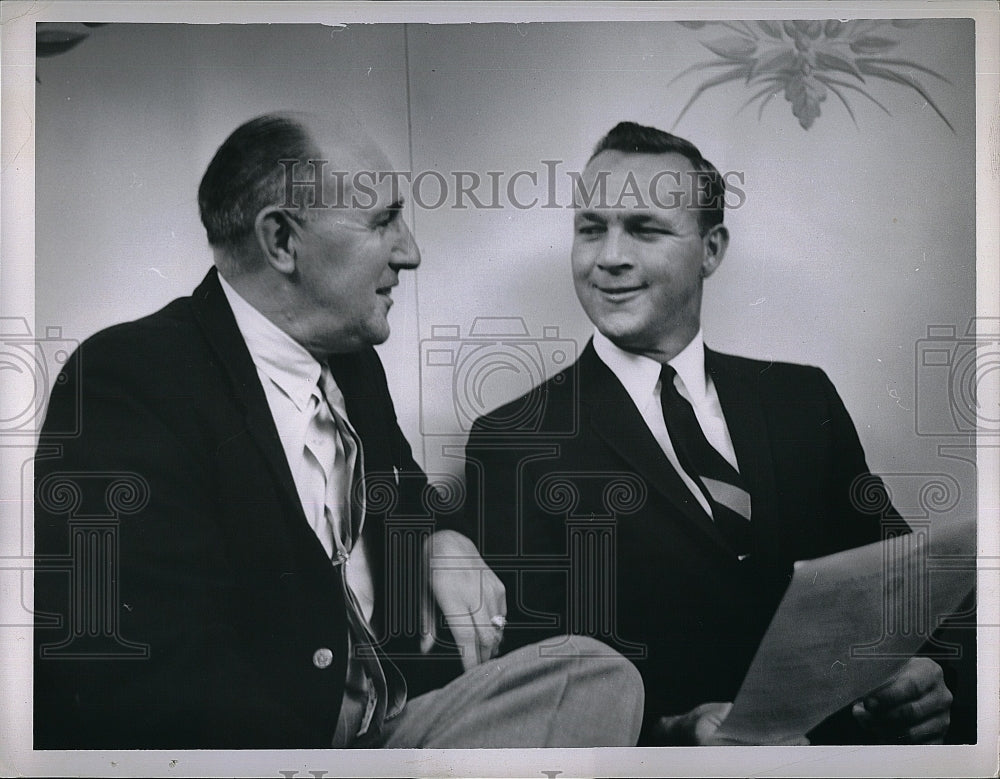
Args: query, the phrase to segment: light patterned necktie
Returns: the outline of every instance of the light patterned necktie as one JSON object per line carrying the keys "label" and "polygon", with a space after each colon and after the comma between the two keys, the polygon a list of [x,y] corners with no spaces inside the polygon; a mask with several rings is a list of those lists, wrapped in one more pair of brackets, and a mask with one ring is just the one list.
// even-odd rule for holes
{"label": "light patterned necktie", "polygon": [[681,465],[708,500],[716,526],[736,554],[742,559],[750,553],[751,541],[750,531],[751,499],[740,474],[708,441],[689,402],[681,395],[674,382],[676,371],[672,366],[664,364],[661,371],[661,404],[668,433]]}
{"label": "light patterned necktie", "polygon": [[[325,408],[337,442],[337,461],[328,470],[324,463],[324,471],[328,475],[325,512],[335,546],[333,562],[339,569],[346,610],[353,641],[354,656],[363,662],[371,685],[369,700],[358,735],[376,734],[381,730],[383,721],[394,717],[402,710],[406,700],[406,683],[400,672],[380,647],[346,574],[350,554],[363,529],[366,507],[364,480],[364,457],[362,444],[351,426],[337,410],[336,400],[342,397],[327,366],[323,366],[319,384]],[[321,426],[326,413],[316,415]],[[335,521],[334,511],[341,521]]]}

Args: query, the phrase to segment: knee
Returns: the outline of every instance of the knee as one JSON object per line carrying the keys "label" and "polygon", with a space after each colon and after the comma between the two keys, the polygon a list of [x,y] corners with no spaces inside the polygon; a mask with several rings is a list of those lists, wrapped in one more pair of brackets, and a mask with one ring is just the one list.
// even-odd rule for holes
{"label": "knee", "polygon": [[625,659],[619,652],[601,641],[588,636],[568,634],[561,637],[559,644],[567,656],[574,656],[584,658],[608,658],[612,660]]}
{"label": "knee", "polygon": [[633,746],[638,739],[644,712],[644,686],[640,673],[634,664],[614,649],[597,640],[582,636],[567,636],[562,649],[562,654],[572,657],[569,673],[574,682],[586,690],[592,701],[598,701],[605,730],[601,744]]}
{"label": "knee", "polygon": [[644,697],[644,689],[641,676],[635,665],[613,648],[602,642],[587,636],[568,635],[560,653],[573,658],[574,663],[589,676],[597,676],[616,689],[616,695],[620,694],[627,699],[637,700],[640,708]]}

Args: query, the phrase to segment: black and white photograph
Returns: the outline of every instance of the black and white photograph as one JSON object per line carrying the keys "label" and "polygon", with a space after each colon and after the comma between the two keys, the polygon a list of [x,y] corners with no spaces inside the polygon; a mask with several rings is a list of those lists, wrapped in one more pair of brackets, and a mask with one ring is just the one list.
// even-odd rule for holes
{"label": "black and white photograph", "polygon": [[993,776],[997,774],[1000,427],[1000,10],[994,2],[388,3],[4,3],[3,7],[0,346],[2,773],[29,776]]}

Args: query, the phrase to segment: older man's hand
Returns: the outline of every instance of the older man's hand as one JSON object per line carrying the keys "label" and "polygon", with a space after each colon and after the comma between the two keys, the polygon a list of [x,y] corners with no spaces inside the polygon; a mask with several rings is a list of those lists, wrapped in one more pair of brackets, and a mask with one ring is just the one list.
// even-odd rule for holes
{"label": "older man's hand", "polygon": [[504,586],[482,559],[471,540],[456,531],[446,530],[434,533],[425,544],[429,585],[422,603],[422,634],[421,651],[428,652],[436,641],[436,625],[435,604],[445,618],[460,650],[463,667],[467,670],[497,655],[502,638],[507,610]]}
{"label": "older man's hand", "polygon": [[941,667],[929,658],[917,657],[909,660],[891,680],[854,704],[852,713],[862,727],[874,733],[885,743],[926,744],[941,744],[949,727],[952,695],[945,684]]}

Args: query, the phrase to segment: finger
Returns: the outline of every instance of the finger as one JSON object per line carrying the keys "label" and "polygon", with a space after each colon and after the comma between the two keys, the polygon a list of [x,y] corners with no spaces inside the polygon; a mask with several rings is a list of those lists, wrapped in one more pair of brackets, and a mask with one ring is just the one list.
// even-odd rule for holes
{"label": "finger", "polygon": [[728,715],[732,707],[732,703],[728,702],[720,704],[704,704],[693,710],[692,714],[697,714],[694,727],[695,741],[700,744],[706,743],[708,739],[713,738],[715,733]]}
{"label": "finger", "polygon": [[885,743],[898,743],[929,744],[942,743],[950,724],[950,713],[951,693],[941,684],[942,690],[940,694],[930,695],[916,704],[905,704],[889,712],[871,714],[857,702],[852,710],[856,719],[861,727],[874,733]]}
{"label": "finger", "polygon": [[891,723],[895,722],[907,724],[916,724],[932,718],[949,711],[954,698],[943,682],[916,700],[907,702],[886,711],[880,713],[880,717]]}
{"label": "finger", "polygon": [[478,655],[480,662],[485,662],[495,656],[498,652],[499,643],[503,633],[499,631],[490,623],[485,611],[481,609],[478,614],[473,617],[476,635]]}
{"label": "finger", "polygon": [[871,693],[864,699],[865,707],[871,712],[891,709],[901,704],[918,699],[936,685],[943,682],[943,672],[938,664],[927,658],[912,658],[893,679]]}
{"label": "finger", "polygon": [[701,704],[693,709],[687,714],[701,720],[711,722],[717,726],[721,724],[728,716],[733,706],[733,702],[711,702],[709,703]]}
{"label": "finger", "polygon": [[908,728],[892,727],[886,727],[881,723],[877,723],[870,730],[885,744],[942,744],[950,724],[950,715],[946,713]]}
{"label": "finger", "polygon": [[476,597],[462,606],[475,630],[478,656],[481,662],[498,655],[506,614],[506,601],[504,586],[489,568],[475,572],[475,585],[466,588],[470,592],[475,591]]}
{"label": "finger", "polygon": [[908,741],[913,744],[942,744],[950,724],[950,713],[946,713],[920,723],[910,728],[907,732]]}
{"label": "finger", "polygon": [[713,702],[702,704],[681,715],[662,716],[657,723],[664,742],[673,745],[721,745],[733,743],[728,740],[716,740],[714,734],[733,706],[731,702]]}
{"label": "finger", "polygon": [[476,619],[476,632],[480,650],[480,656],[484,661],[498,655],[503,636],[503,627],[505,623],[500,621],[506,619],[501,615],[496,615],[489,620]]}
{"label": "finger", "polygon": [[433,606],[433,600],[425,595],[421,598],[420,617],[420,629],[421,633],[420,644],[420,650],[422,654],[426,654],[430,651],[437,640],[436,629]]}
{"label": "finger", "polygon": [[869,730],[873,729],[875,717],[865,707],[864,700],[856,700],[852,707],[852,714],[857,723],[863,728]]}
{"label": "finger", "polygon": [[474,626],[467,620],[462,620],[452,617],[449,621],[449,627],[459,649],[463,670],[469,670],[481,662],[479,646]]}
{"label": "finger", "polygon": [[492,571],[488,571],[488,580],[485,585],[486,593],[485,599],[488,605],[488,610],[490,614],[489,627],[487,641],[489,648],[489,657],[493,657],[499,654],[506,624],[507,610],[505,587]]}
{"label": "finger", "polygon": [[420,650],[421,654],[427,654],[436,642],[433,585],[433,575],[430,565],[430,545],[425,542],[422,548],[423,560],[427,574],[420,586],[420,610],[419,614],[420,628]]}
{"label": "finger", "polygon": [[492,570],[485,568],[482,574],[483,600],[484,604],[492,617],[497,615],[506,617],[507,613],[506,593],[504,585]]}
{"label": "finger", "polygon": [[479,608],[476,616],[481,616],[487,624],[495,616],[506,616],[507,610],[505,589],[502,583],[491,570],[482,568],[479,572],[478,592]]}
{"label": "finger", "polygon": [[679,745],[688,741],[683,732],[683,728],[681,722],[685,715],[660,716],[657,726],[658,734],[664,743],[672,745]]}

